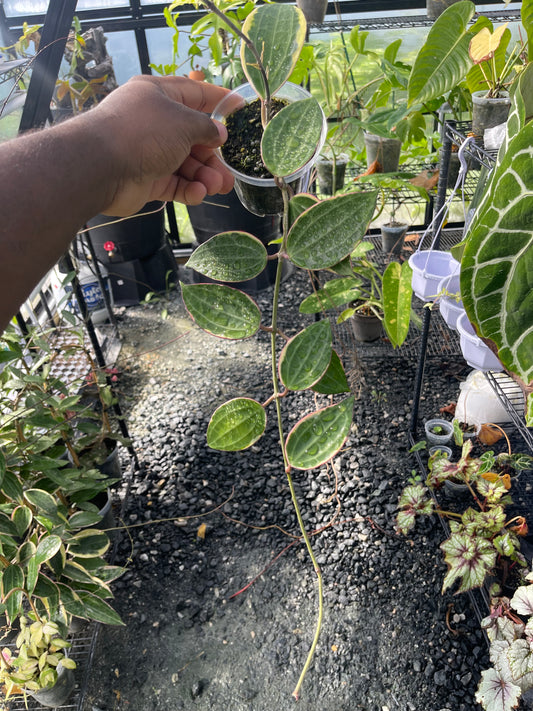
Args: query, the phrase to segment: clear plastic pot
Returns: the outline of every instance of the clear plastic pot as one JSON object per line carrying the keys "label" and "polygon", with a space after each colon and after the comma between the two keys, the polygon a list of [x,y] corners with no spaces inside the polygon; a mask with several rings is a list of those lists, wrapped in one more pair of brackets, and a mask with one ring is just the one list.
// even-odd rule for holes
{"label": "clear plastic pot", "polygon": [[[261,216],[283,213],[283,201],[281,191],[273,178],[258,178],[246,175],[236,170],[225,161],[221,150],[217,148],[217,154],[219,158],[233,175],[235,179],[235,190],[244,207],[254,214]],[[212,118],[224,123],[227,116],[258,98],[252,86],[248,83],[240,86],[225,96],[212,113]],[[324,116],[322,133],[314,154],[312,158],[307,164],[291,175],[285,178],[285,182],[291,187],[295,194],[307,190],[310,171],[322,148],[326,137],[327,125]],[[279,99],[284,99],[290,103],[309,98],[311,94],[301,86],[287,82],[273,95]]]}

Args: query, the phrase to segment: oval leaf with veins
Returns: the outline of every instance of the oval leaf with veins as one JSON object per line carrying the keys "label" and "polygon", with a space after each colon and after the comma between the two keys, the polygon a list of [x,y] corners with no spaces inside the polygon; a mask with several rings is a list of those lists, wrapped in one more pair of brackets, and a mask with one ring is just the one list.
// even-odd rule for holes
{"label": "oval leaf with veins", "polygon": [[234,231],[217,234],[198,247],[187,262],[185,266],[193,269],[203,275],[216,280],[228,282],[239,282],[253,278],[263,271],[267,263],[267,252],[265,247],[259,239],[249,233]]}
{"label": "oval leaf with veins", "polygon": [[191,316],[200,328],[216,336],[235,340],[250,337],[259,329],[261,318],[260,312],[254,301],[248,296],[239,290],[226,286],[214,284],[200,284],[188,285],[181,283],[182,294],[185,305]]}
{"label": "oval leaf with veins", "polygon": [[342,446],[350,430],[353,416],[354,396],[350,396],[339,403],[315,412],[308,415],[298,422],[288,435],[286,445],[286,452],[289,463],[292,467],[303,470],[312,469],[323,464],[334,456]]}
{"label": "oval leaf with veins", "polygon": [[225,403],[215,410],[208,426],[207,435],[208,446],[214,449],[226,451],[237,451],[245,449],[250,446],[260,438],[264,432],[266,425],[266,414],[262,405],[256,401],[249,398],[236,398]]}

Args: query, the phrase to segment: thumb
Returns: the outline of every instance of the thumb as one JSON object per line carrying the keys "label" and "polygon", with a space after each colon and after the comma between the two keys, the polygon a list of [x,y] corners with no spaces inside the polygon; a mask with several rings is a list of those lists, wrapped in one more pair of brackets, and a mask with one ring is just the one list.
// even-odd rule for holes
{"label": "thumb", "polygon": [[214,148],[221,146],[227,140],[227,129],[222,123],[211,118],[203,113],[189,109],[186,107],[180,107],[192,115],[187,117],[187,120],[183,126],[185,135],[191,146],[198,145]]}

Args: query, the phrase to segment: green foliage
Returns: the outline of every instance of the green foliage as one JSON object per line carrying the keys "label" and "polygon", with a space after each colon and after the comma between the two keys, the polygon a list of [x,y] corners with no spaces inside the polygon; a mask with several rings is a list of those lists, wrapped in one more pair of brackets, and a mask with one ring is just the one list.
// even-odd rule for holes
{"label": "green foliage", "polygon": [[17,637],[16,644],[17,653],[13,654],[7,646],[0,653],[0,682],[5,689],[5,698],[7,699],[14,694],[24,694],[28,691],[36,691],[53,687],[57,680],[57,671],[59,663],[66,669],[75,669],[77,664],[64,653],[72,645],[62,638],[58,624],[46,618],[40,619],[31,613],[27,616],[20,616],[20,632]]}

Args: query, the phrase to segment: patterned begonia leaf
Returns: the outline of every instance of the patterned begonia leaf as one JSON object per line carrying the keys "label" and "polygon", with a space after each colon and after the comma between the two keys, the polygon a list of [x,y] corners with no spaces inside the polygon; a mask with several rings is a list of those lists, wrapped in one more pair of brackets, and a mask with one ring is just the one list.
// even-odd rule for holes
{"label": "patterned begonia leaf", "polygon": [[506,653],[513,680],[522,687],[525,681],[526,676],[529,680],[533,679],[533,652],[529,643],[526,639],[519,639],[512,642]]}
{"label": "patterned begonia leaf", "polygon": [[493,567],[496,561],[497,553],[489,540],[460,533],[452,533],[449,539],[443,542],[440,547],[444,552],[448,570],[443,583],[442,591],[444,592],[458,580],[459,584],[458,592],[463,592],[481,586],[486,576]]}
{"label": "patterned begonia leaf", "polygon": [[491,668],[482,672],[481,677],[481,681],[476,692],[476,701],[481,704],[486,711],[512,711],[518,704],[521,694],[520,688],[515,684],[509,676],[501,672]]}
{"label": "patterned begonia leaf", "polygon": [[511,605],[520,615],[533,616],[533,585],[527,586],[520,586],[515,592],[511,600]]}
{"label": "patterned begonia leaf", "polygon": [[435,505],[434,501],[431,497],[428,489],[422,483],[418,483],[405,487],[400,496],[398,505],[400,509],[396,519],[398,530],[405,535],[411,530],[415,523],[417,515],[430,515],[434,512]]}

